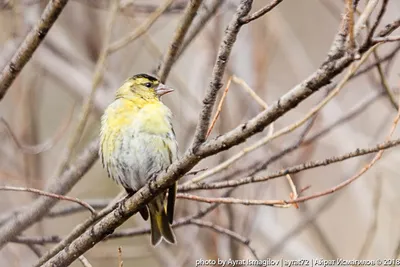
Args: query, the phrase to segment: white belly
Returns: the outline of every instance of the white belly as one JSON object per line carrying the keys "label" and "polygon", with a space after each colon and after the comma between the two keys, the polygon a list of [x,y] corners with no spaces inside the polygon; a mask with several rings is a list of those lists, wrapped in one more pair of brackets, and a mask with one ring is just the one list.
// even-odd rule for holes
{"label": "white belly", "polygon": [[155,174],[167,168],[175,159],[177,150],[175,141],[168,138],[168,137],[144,133],[136,133],[135,135],[120,139],[119,147],[116,147],[112,156],[108,160],[104,158],[107,169],[109,169],[109,174],[112,178],[123,186],[135,190],[140,189]]}

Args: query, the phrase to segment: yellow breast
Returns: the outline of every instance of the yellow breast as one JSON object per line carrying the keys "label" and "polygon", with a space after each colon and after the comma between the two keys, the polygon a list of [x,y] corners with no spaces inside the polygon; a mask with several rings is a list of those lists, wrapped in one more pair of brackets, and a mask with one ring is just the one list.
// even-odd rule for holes
{"label": "yellow breast", "polygon": [[157,100],[147,103],[144,105],[138,105],[135,102],[124,99],[117,99],[107,108],[102,118],[101,137],[101,152],[106,158],[119,147],[123,139],[129,136],[134,136],[140,133],[159,135],[165,136],[172,135],[171,111],[161,102]]}

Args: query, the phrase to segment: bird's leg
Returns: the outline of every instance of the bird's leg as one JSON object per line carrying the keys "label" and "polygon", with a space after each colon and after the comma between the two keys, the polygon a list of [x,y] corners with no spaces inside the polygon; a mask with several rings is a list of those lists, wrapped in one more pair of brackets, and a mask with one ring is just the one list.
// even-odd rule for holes
{"label": "bird's leg", "polygon": [[[147,221],[149,216],[149,214],[146,206],[144,206],[139,209],[139,212],[144,220]],[[127,194],[126,199],[129,198],[134,195],[137,191],[130,188],[125,188]]]}
{"label": "bird's leg", "polygon": [[125,186],[125,190],[127,194],[127,196],[128,198],[134,195],[136,191],[130,188],[126,188]]}
{"label": "bird's leg", "polygon": [[149,177],[148,181],[149,179],[149,190],[152,195],[156,194],[155,193],[155,189],[157,188],[154,188],[154,184],[156,180],[158,173],[154,173]]}

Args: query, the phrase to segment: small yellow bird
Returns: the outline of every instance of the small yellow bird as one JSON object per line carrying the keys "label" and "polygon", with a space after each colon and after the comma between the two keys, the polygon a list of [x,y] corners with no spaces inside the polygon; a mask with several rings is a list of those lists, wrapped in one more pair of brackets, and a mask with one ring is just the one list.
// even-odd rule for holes
{"label": "small yellow bird", "polygon": [[[174,90],[161,83],[158,79],[146,74],[138,74],[126,80],[122,86],[117,90],[115,99],[107,108],[101,120],[100,147],[99,154],[103,165],[111,178],[124,187],[128,194],[132,195],[147,183],[149,179],[168,167],[177,158],[178,148],[172,124],[172,114],[169,108],[160,101],[161,96]],[[176,184],[168,189],[168,201],[165,192],[157,196],[145,207],[141,208],[140,213],[144,220],[148,219],[150,212],[151,232],[151,243],[155,246],[160,243],[162,237],[170,243],[175,243],[175,236],[171,228],[173,217],[176,192]]]}

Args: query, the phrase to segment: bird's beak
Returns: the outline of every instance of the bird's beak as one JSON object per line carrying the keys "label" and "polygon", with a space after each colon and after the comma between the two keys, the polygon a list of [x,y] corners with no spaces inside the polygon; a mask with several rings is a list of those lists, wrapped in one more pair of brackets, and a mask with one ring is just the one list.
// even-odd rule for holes
{"label": "bird's beak", "polygon": [[155,91],[157,95],[157,96],[161,97],[161,96],[174,91],[175,90],[171,88],[161,83],[160,83],[156,89]]}

